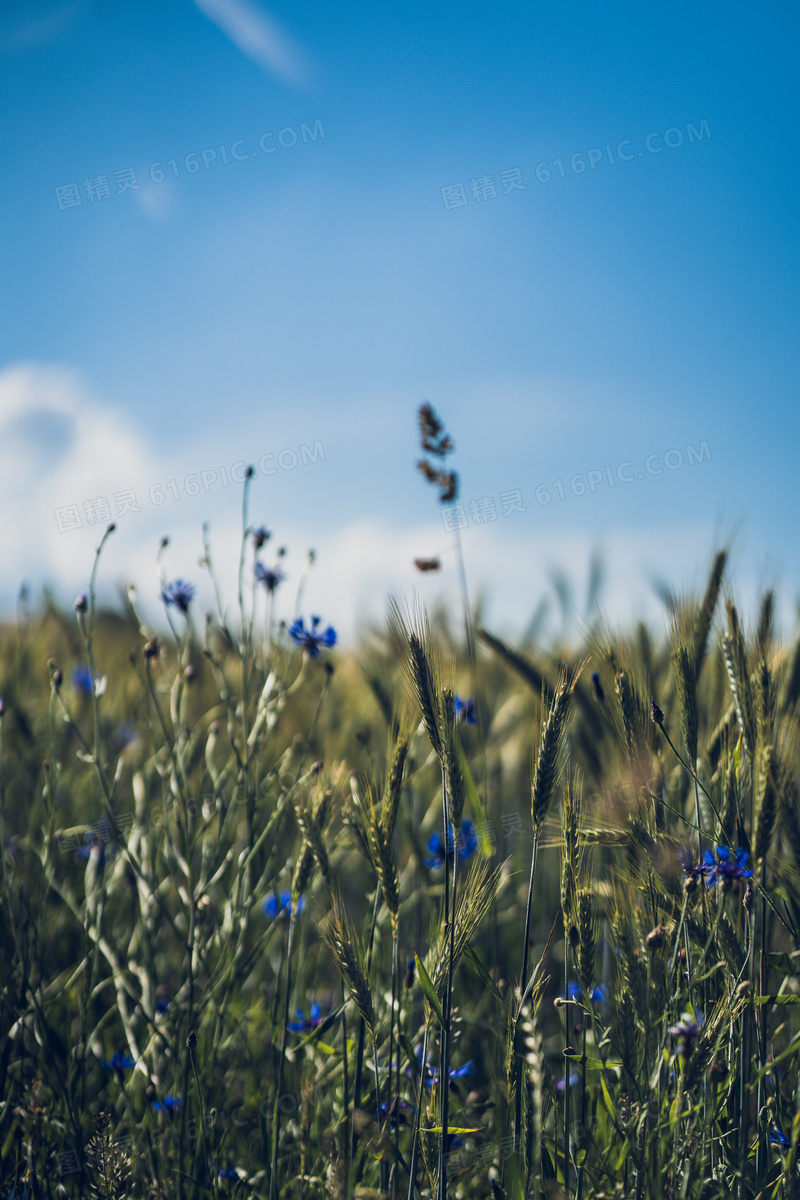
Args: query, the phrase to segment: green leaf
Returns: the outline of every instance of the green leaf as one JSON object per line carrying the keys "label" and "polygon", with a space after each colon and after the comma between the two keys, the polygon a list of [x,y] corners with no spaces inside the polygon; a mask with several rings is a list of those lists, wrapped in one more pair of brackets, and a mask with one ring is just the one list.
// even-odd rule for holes
{"label": "green leaf", "polygon": [[421,988],[443,1029],[445,1024],[444,1017],[436,991],[432,982],[416,950],[414,950],[414,955]]}
{"label": "green leaf", "polygon": [[613,1119],[615,1116],[615,1109],[605,1080],[605,1076],[601,1074],[601,1086],[604,1100],[607,1110]]}
{"label": "green leaf", "polygon": [[329,1056],[340,1056],[340,1051],[327,1043],[321,1041],[317,1043],[317,1048],[325,1054]]}
{"label": "green leaf", "polygon": [[583,1061],[588,1068],[597,1070],[618,1069],[623,1066],[622,1061],[610,1060],[603,1060],[588,1056],[584,1059],[580,1053],[565,1054],[564,1057],[579,1063]]}
{"label": "green leaf", "polygon": [[769,1063],[755,1074],[752,1078],[753,1082],[756,1082],[770,1073],[776,1065],[786,1058],[796,1055],[800,1046],[800,1035],[796,1035],[789,1044],[778,1056],[771,1059]]}
{"label": "green leaf", "polygon": [[495,998],[502,1002],[502,997],[497,987],[486,968],[475,951],[468,944],[464,949],[464,956],[466,960],[475,973],[481,978]]}
{"label": "green leaf", "polygon": [[753,1003],[761,1005],[765,1004],[784,1005],[796,1005],[800,1004],[800,996],[792,994],[783,994],[781,995],[765,995],[753,997]]}
{"label": "green leaf", "polygon": [[[452,1127],[448,1126],[448,1135],[463,1135],[484,1132],[482,1127],[467,1128],[463,1127]],[[437,1135],[442,1135],[442,1126],[419,1130],[420,1132],[429,1133]]]}
{"label": "green leaf", "polygon": [[457,753],[467,795],[480,840],[481,853],[486,857],[491,857],[494,851],[494,845],[489,834],[476,785],[459,736],[456,739]]}

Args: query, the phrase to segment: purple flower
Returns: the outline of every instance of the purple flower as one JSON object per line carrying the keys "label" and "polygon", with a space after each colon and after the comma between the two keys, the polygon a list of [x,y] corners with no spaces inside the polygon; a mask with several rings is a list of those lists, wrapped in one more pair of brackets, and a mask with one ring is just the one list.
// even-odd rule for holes
{"label": "purple flower", "polygon": [[[101,818],[96,824],[99,828],[99,833],[91,829],[86,831],[84,835],[85,843],[76,853],[76,858],[87,863],[93,854],[97,865],[102,870],[106,861],[106,845],[109,841],[109,825],[105,818]],[[113,846],[108,845],[108,856],[113,858],[115,852]]]}
{"label": "purple flower", "polygon": [[395,1129],[399,1123],[405,1122],[409,1123],[405,1114],[415,1112],[414,1107],[401,1098],[396,1097],[390,1104],[386,1102],[382,1102],[380,1108],[381,1119],[385,1120],[391,1116],[391,1128]]}
{"label": "purple flower", "polygon": [[455,713],[456,719],[471,725],[477,725],[477,716],[474,702],[471,698],[463,701],[457,694],[455,697]]}
{"label": "purple flower", "polygon": [[284,572],[280,568],[276,566],[272,568],[266,567],[258,561],[255,566],[255,574],[257,581],[263,583],[268,593],[273,593],[279,584],[284,581],[286,577]]}
{"label": "purple flower", "polygon": [[684,1012],[680,1022],[670,1027],[668,1031],[670,1035],[680,1039],[677,1053],[684,1057],[688,1058],[693,1050],[694,1044],[699,1036],[704,1019],[702,1015],[696,1013]]}
{"label": "purple flower", "polygon": [[[453,829],[448,828],[448,839],[447,851],[445,855],[443,837],[437,832],[428,840],[428,850],[432,857],[425,860],[425,865],[431,868],[442,868],[448,860],[452,861],[454,852],[453,845]],[[459,833],[457,843],[459,857],[464,861],[470,858],[478,851],[479,842],[472,822],[468,819],[464,819]]]}
{"label": "purple flower", "polygon": [[703,856],[703,869],[707,874],[707,879],[709,888],[718,882],[724,891],[728,891],[732,889],[738,880],[753,877],[753,868],[747,868],[748,854],[747,850],[743,848],[738,849],[735,854],[727,847],[718,844],[716,848],[716,858],[713,851],[707,850]]}
{"label": "purple flower", "polygon": [[568,1085],[571,1088],[579,1082],[581,1076],[576,1072],[570,1072],[568,1077],[563,1078],[556,1083],[556,1091],[560,1094],[564,1094]]}
{"label": "purple flower", "polygon": [[129,746],[135,743],[138,739],[138,735],[136,730],[130,723],[123,723],[113,732],[109,740],[111,749],[116,753],[120,753]]}
{"label": "purple flower", "polygon": [[297,1009],[297,1020],[289,1023],[288,1027],[290,1031],[299,1033],[311,1031],[319,1027],[323,1019],[320,1015],[320,1006],[315,1003],[311,1005],[309,1017],[307,1018],[302,1010]]}
{"label": "purple flower", "polygon": [[195,593],[195,587],[191,584],[179,579],[164,586],[162,592],[162,599],[167,606],[175,606],[182,614],[187,615]]}
{"label": "purple flower", "polygon": [[322,632],[317,632],[322,618],[312,615],[310,628],[306,628],[303,618],[298,618],[288,627],[288,634],[297,645],[303,648],[308,655],[313,658],[318,658],[320,646],[332,647],[336,643],[337,637],[335,630],[330,625]]}
{"label": "purple flower", "polygon": [[[280,902],[273,891],[264,901],[263,909],[267,917],[274,920],[285,913],[292,915],[293,911],[291,891],[285,890],[280,893]],[[297,902],[295,914],[299,915],[305,907],[305,899],[301,896]]]}
{"label": "purple flower", "polygon": [[684,875],[684,889],[688,892],[693,892],[699,883],[704,882],[708,868],[705,862],[705,855],[703,860],[697,861],[692,851],[687,845],[679,849],[678,856]]}

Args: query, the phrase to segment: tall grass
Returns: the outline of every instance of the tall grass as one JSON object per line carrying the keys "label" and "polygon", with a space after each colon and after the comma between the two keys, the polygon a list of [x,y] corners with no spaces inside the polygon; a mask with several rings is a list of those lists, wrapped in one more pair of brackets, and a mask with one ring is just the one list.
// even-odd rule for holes
{"label": "tall grass", "polygon": [[134,594],[120,613],[96,606],[105,536],[73,615],[49,604],[1,631],[0,836],[3,850],[0,919],[0,1187],[12,1197],[502,1197],[796,1197],[800,1123],[800,808],[798,738],[800,636],[787,651],[775,640],[770,596],[750,628],[730,597],[719,612],[727,554],[715,554],[704,595],[674,608],[665,641],[642,628],[625,637],[595,625],[582,645],[512,645],[467,613],[463,640],[417,604],[348,655],[322,625],[274,625],[288,603],[280,590],[260,590],[246,481],[237,622],[230,623],[206,530],[203,561],[215,580],[218,611],[201,626],[191,594],[167,608],[169,637],[144,627]]}

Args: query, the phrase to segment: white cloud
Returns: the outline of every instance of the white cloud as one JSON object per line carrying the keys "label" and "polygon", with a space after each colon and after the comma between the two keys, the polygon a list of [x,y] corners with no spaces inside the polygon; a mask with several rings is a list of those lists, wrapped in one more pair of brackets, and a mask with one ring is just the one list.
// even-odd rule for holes
{"label": "white cloud", "polygon": [[[65,604],[87,586],[96,548],[110,516],[119,527],[107,544],[100,573],[101,589],[113,600],[116,586],[135,582],[148,618],[158,620],[156,554],[162,534],[171,537],[164,563],[168,578],[184,577],[198,585],[198,611],[213,609],[213,593],[206,573],[199,568],[203,521],[210,521],[212,551],[221,588],[235,620],[242,486],[233,476],[233,463],[244,464],[223,424],[195,444],[165,445],[155,436],[145,438],[132,421],[95,396],[79,373],[65,366],[23,362],[0,371],[0,503],[5,516],[0,537],[3,570],[0,606],[10,609],[24,580],[36,591],[47,583]],[[512,513],[480,527],[467,527],[462,535],[471,601],[486,592],[485,622],[511,637],[520,636],[544,594],[554,595],[549,578],[558,569],[573,585],[577,610],[565,633],[579,640],[591,554],[599,549],[607,572],[600,606],[610,623],[623,627],[639,617],[664,625],[664,611],[651,586],[656,577],[680,593],[702,589],[715,540],[711,519],[654,523],[647,529],[608,528],[600,542],[582,528],[532,533],[523,516]],[[290,547],[283,564],[289,578],[278,593],[277,616],[292,618],[296,590],[308,549],[313,545],[318,557],[305,582],[301,613],[317,613],[336,627],[343,642],[351,642],[369,619],[383,626],[389,594],[401,601],[415,590],[430,608],[445,599],[457,627],[461,604],[455,542],[437,517],[405,529],[380,511],[343,525],[319,544],[310,536],[314,527],[301,525],[275,481],[254,479],[251,514],[255,524],[269,511],[276,518],[275,537],[261,554],[270,563],[280,543]],[[734,581],[737,596],[751,605],[763,580],[758,549],[738,543]],[[305,475],[302,482],[317,506],[328,504],[329,475]],[[60,533],[55,510],[76,504],[82,527]],[[109,513],[89,525],[83,503],[99,497],[109,501]],[[413,566],[414,557],[440,556],[443,570],[438,574],[421,575]],[[133,490],[139,510],[116,517],[114,495]]]}
{"label": "white cloud", "polygon": [[241,52],[268,71],[289,83],[299,85],[305,82],[310,73],[308,62],[300,49],[279,27],[273,18],[248,0],[194,0],[198,9],[219,27]]}

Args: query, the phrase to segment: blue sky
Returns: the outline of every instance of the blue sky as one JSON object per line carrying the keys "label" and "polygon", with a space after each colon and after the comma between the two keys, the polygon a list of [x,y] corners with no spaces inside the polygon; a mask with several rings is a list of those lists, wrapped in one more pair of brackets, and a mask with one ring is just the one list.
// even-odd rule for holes
{"label": "blue sky", "polygon": [[[318,550],[307,597],[351,634],[360,615],[380,616],[388,591],[451,589],[453,548],[432,493],[415,474],[417,406],[427,398],[444,417],[456,440],[466,520],[464,543],[472,587],[487,586],[490,611],[500,626],[522,628],[556,568],[584,580],[593,546],[607,557],[607,608],[620,618],[652,609],[651,579],[659,572],[679,589],[698,585],[715,541],[735,531],[737,582],[747,604],[761,584],[779,584],[785,612],[793,612],[800,574],[790,550],[798,506],[796,93],[797,15],[784,6],[550,6],[257,4],[254,0],[188,0],[171,4],[25,1],[0,10],[0,98],[3,103],[0,272],[0,451],[6,512],[2,603],[9,604],[21,579],[68,594],[89,571],[99,525],[89,526],[83,501],[133,490],[140,510],[121,515],[107,580],[135,577],[145,595],[159,536],[174,537],[173,571],[196,576],[200,525],[209,520],[225,564],[232,562],[240,493],[219,468],[287,451],[274,476],[258,473],[252,512],[290,546],[295,584],[306,547]],[[446,572],[423,582],[410,564],[414,553],[442,553]],[[475,526],[469,501],[492,497],[497,518]],[[61,532],[54,511],[77,504],[82,526]],[[500,495],[519,491],[525,510],[502,515]],[[172,479],[176,495],[156,506],[149,492]],[[82,204],[63,208],[57,189],[73,184]],[[441,190],[461,184],[466,202],[450,208]],[[119,194],[115,173],[130,169],[138,186]],[[189,495],[184,480],[206,471],[200,496]]]}

